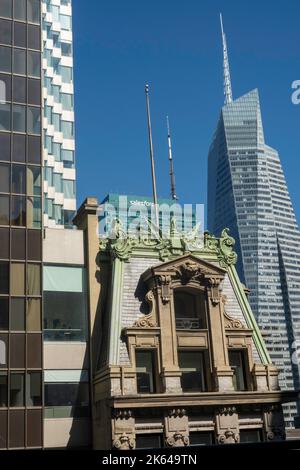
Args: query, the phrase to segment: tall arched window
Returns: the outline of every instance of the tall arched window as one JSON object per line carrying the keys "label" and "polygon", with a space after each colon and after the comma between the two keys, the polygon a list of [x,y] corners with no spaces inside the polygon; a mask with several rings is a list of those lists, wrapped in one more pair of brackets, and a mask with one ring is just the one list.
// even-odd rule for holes
{"label": "tall arched window", "polygon": [[175,309],[176,325],[177,329],[206,329],[206,305],[205,296],[204,292],[200,291],[196,291],[191,289],[176,289],[174,292],[174,303]]}

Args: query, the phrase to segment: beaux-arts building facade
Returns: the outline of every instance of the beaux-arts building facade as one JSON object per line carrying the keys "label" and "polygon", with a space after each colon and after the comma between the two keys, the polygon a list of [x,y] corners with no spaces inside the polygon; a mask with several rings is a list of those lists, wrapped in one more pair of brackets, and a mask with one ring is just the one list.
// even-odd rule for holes
{"label": "beaux-arts building facade", "polygon": [[272,365],[248,302],[244,286],[240,283],[235,269],[236,255],[233,250],[234,241],[225,229],[219,239],[206,234],[202,240],[193,232],[185,236],[179,235],[173,221],[169,240],[137,240],[126,237],[120,226],[115,224],[115,239],[100,242],[97,233],[97,200],[90,198],[80,207],[75,223],[85,232],[89,291],[90,352],[93,447],[97,449],[124,449],[201,444],[270,441],[286,438],[281,404],[295,399],[296,392],[279,390],[277,369]]}

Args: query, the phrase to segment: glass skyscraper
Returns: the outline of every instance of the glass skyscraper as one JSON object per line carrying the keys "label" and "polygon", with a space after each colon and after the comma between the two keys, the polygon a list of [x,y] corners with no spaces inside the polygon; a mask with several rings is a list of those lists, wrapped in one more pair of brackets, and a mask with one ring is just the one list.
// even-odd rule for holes
{"label": "glass skyscraper", "polygon": [[71,0],[42,0],[42,18],[43,52],[42,66],[43,72],[43,88],[44,114],[43,118],[44,148],[43,156],[44,162],[44,226],[52,228],[58,228],[69,227],[76,210],[76,188],[75,155],[74,106],[73,61],[72,32],[72,7]]}
{"label": "glass skyscraper", "polygon": [[[300,234],[281,164],[278,152],[265,143],[258,90],[254,90],[233,101],[230,87],[229,94],[226,80],[230,79],[226,41],[224,36],[224,61],[225,91],[226,99],[209,152],[208,173],[208,229],[218,235],[225,226],[229,227],[237,245],[236,250],[239,256],[238,267],[240,276],[250,290],[250,303],[260,327],[265,336],[265,340],[272,359],[280,370],[280,384],[282,388],[299,388],[299,365],[297,361],[296,347],[300,340]],[[293,426],[297,410],[296,405],[285,406],[286,421],[288,426]]]}

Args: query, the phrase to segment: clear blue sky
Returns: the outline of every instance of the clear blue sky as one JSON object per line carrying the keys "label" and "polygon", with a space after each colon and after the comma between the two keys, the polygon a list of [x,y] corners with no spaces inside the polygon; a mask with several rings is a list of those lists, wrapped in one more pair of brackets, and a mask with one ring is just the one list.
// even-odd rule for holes
{"label": "clear blue sky", "polygon": [[281,1],[237,0],[73,0],[75,66],[78,191],[78,204],[88,195],[102,198],[109,192],[132,194],[151,195],[151,180],[144,91],[145,81],[150,85],[155,154],[159,197],[169,197],[169,183],[166,132],[166,115],[170,115],[175,163],[177,190],[181,202],[206,202],[207,153],[223,102],[222,53],[218,12],[222,11],[229,51],[234,98],[258,87],[260,95],[266,142],[279,151],[298,220],[300,215],[300,105],[296,106],[291,103],[291,83],[300,77],[300,0]]}

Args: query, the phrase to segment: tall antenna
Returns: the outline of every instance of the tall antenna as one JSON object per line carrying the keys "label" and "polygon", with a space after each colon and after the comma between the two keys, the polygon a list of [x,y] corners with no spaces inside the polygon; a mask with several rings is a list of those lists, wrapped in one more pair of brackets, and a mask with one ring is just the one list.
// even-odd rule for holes
{"label": "tall antenna", "polygon": [[146,99],[147,112],[148,126],[149,139],[150,151],[151,168],[152,176],[152,180],[153,196],[155,212],[155,220],[158,230],[159,228],[159,221],[158,204],[156,184],[155,166],[154,155],[153,145],[152,132],[151,117],[150,110],[149,87],[147,83],[145,87]]}
{"label": "tall antenna", "polygon": [[226,36],[224,32],[222,16],[221,12],[220,14],[220,18],[222,37],[223,47],[224,65],[223,63],[224,71],[224,86],[225,104],[230,104],[233,100],[232,91],[231,80],[229,63],[227,45]]}
{"label": "tall antenna", "polygon": [[175,178],[174,165],[172,151],[171,133],[170,130],[169,118],[167,115],[167,120],[168,138],[169,158],[170,168],[171,188],[171,194],[172,200],[177,201],[178,199],[176,194],[175,185]]}

